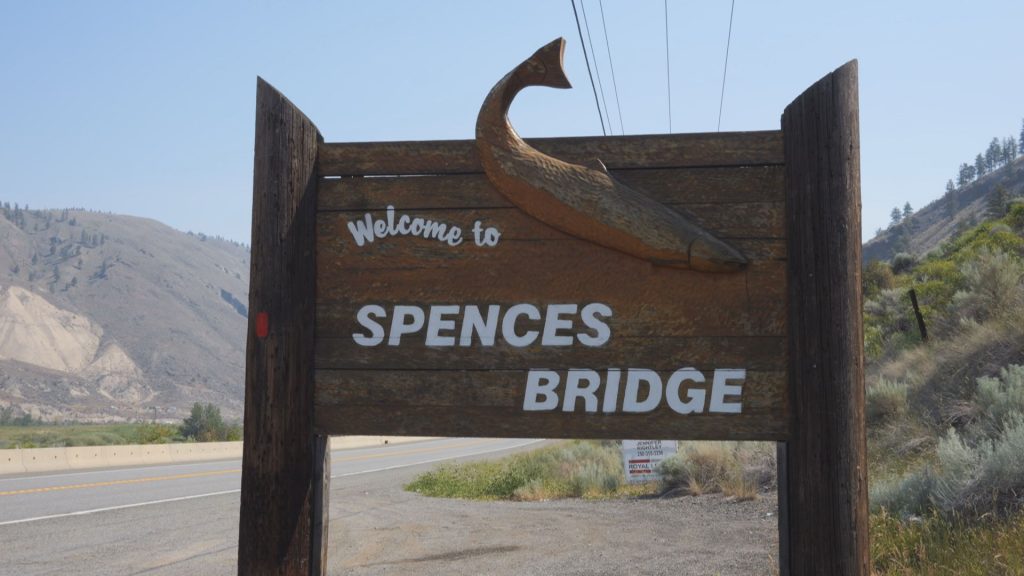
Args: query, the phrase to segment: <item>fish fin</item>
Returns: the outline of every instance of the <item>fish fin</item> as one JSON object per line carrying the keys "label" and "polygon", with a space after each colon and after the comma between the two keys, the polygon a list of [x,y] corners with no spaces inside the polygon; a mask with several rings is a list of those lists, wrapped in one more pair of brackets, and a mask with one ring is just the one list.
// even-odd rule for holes
{"label": "fish fin", "polygon": [[596,170],[606,175],[611,176],[606,166],[599,158],[594,157],[588,159],[584,161],[582,165],[589,168]]}

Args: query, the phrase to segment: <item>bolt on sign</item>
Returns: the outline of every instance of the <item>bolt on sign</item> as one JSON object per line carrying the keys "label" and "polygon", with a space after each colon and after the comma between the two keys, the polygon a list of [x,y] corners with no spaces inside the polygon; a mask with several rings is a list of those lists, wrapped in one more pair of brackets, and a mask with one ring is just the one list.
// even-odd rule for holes
{"label": "bolt on sign", "polygon": [[521,140],[508,122],[507,111],[520,90],[535,86],[569,88],[562,66],[563,39],[545,46],[502,77],[483,100],[473,141],[325,143],[313,123],[272,86],[258,80],[250,301],[252,315],[247,352],[245,439],[239,554],[239,574],[320,574],[325,571],[329,474],[328,435],[366,434],[562,438],[658,438],[780,441],[780,556],[784,574],[867,574],[860,287],[859,154],[855,61],[820,80],[787,108],[777,131]]}

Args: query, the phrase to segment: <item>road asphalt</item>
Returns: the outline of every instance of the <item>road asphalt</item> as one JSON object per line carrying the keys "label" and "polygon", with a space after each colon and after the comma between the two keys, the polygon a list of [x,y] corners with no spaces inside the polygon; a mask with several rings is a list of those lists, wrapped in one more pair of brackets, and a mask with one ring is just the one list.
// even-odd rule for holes
{"label": "road asphalt", "polygon": [[[236,560],[240,474],[240,460],[0,477],[0,575],[23,576],[53,574],[105,575],[124,574],[234,574]],[[359,486],[388,487],[400,492],[402,484],[440,461],[485,458],[537,446],[537,440],[452,438],[397,445],[336,451],[332,453],[332,509],[343,510],[335,501],[341,494],[359,493]]]}

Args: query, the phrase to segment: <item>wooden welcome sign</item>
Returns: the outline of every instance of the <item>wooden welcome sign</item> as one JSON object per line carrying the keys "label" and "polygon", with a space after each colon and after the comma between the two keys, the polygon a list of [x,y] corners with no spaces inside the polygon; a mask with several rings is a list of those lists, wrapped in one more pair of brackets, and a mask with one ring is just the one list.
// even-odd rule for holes
{"label": "wooden welcome sign", "polygon": [[323,574],[326,563],[329,435],[358,434],[563,438],[749,439],[779,441],[780,557],[783,574],[868,574],[860,287],[859,155],[856,63],[850,63],[816,83],[784,111],[781,131],[624,137],[521,140],[507,122],[507,112],[516,93],[529,86],[566,87],[560,39],[544,47],[499,81],[481,106],[475,141],[324,143],[313,123],[267,83],[258,81],[251,278],[239,574]]}

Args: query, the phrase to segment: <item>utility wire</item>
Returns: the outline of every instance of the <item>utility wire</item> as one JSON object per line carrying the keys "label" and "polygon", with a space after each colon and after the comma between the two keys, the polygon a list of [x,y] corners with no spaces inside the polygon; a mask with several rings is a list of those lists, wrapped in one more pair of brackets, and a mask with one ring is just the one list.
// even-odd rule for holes
{"label": "utility wire", "polygon": [[612,58],[609,38],[606,26],[606,21],[603,8],[603,0],[599,0],[599,4],[602,24],[611,74],[613,83],[614,93],[620,127],[620,133],[624,135],[624,128],[619,97],[617,89],[617,85]]}
{"label": "utility wire", "polygon": [[671,86],[670,64],[669,45],[669,34],[668,11],[668,0],[664,0],[665,26],[665,38],[666,60],[667,91],[668,93],[668,109],[669,133],[672,133],[672,109]]}
{"label": "utility wire", "polygon": [[580,6],[583,16],[584,27],[586,28],[587,40],[590,47],[590,53],[595,59],[594,67],[597,79],[597,83],[600,93],[601,103],[606,117],[608,121],[609,130],[613,132],[611,120],[607,105],[603,84],[600,73],[600,68],[592,41],[591,31],[585,7],[585,0],[580,0],[582,6]]}
{"label": "utility wire", "polygon": [[726,80],[727,71],[731,41],[731,34],[735,4],[735,0],[732,0],[730,14],[726,51],[725,54],[725,61],[723,69],[723,75],[720,100],[720,106],[718,118],[717,131],[720,132]]}
{"label": "utility wire", "polygon": [[594,81],[586,49],[586,45],[584,42],[582,30],[580,24],[579,18],[575,4],[575,0],[570,0],[571,2],[582,47],[588,71],[588,74],[594,95],[595,101],[601,124],[603,135],[607,135],[603,116],[597,94],[597,90]]}

